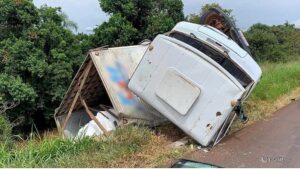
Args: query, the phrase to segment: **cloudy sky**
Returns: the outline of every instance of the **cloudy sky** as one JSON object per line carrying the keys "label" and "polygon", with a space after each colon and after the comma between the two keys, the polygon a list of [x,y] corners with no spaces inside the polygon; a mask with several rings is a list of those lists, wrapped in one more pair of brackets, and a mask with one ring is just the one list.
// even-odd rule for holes
{"label": "cloudy sky", "polygon": [[[300,27],[300,9],[299,11],[300,4],[300,0],[286,0],[282,1],[268,0],[183,0],[184,4],[184,12],[186,15],[198,12],[203,5],[207,3],[211,3],[216,2],[220,4],[223,8],[233,9],[233,14],[237,20],[237,24],[241,29],[246,30],[250,26],[255,23],[259,22],[271,25],[277,24],[281,24],[287,21],[291,23],[296,24],[296,26]],[[91,31],[95,25],[98,25],[107,20],[110,17],[102,11],[97,0],[34,0],[34,3],[38,6],[45,4],[49,6],[60,6],[64,12],[68,15],[70,19],[74,21],[78,24],[79,28],[78,32],[85,32],[87,33]]]}

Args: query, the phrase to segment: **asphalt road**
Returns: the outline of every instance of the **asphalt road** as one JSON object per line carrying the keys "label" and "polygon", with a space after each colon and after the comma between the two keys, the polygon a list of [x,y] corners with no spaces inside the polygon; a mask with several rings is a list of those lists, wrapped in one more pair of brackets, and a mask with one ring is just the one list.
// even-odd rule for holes
{"label": "asphalt road", "polygon": [[201,150],[195,152],[185,157],[188,159],[214,164],[223,167],[264,167],[266,168],[273,167],[277,168],[282,167],[300,167],[300,101],[294,101],[294,102],[274,113],[274,115],[267,120],[257,122],[227,137],[218,145],[209,152],[205,152]]}

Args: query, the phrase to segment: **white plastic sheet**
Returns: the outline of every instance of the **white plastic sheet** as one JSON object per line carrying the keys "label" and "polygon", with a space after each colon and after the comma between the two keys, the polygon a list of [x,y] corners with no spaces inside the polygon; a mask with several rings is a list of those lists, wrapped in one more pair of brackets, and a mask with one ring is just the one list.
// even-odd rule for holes
{"label": "white plastic sheet", "polygon": [[[79,129],[79,131],[76,137],[74,138],[79,139],[85,137],[101,136],[104,133],[98,126],[95,122],[94,120],[89,121],[86,125]],[[101,112],[97,113],[96,117],[106,130],[109,131],[115,130],[118,124],[118,119],[117,119],[109,113],[105,111],[99,111]]]}

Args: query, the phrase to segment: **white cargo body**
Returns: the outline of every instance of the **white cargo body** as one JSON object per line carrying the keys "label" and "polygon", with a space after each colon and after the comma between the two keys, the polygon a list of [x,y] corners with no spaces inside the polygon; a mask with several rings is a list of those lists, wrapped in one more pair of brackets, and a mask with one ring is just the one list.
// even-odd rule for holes
{"label": "white cargo body", "polygon": [[[150,43],[133,46],[109,48],[99,48],[91,50],[75,76],[59,107],[56,110],[54,117],[59,131],[68,138],[73,138],[77,136],[80,129],[88,124],[91,120],[80,100],[80,98],[84,99],[94,115],[103,111],[110,114],[115,118],[110,118],[106,114],[107,120],[101,125],[106,126],[106,121],[112,121],[116,123],[116,126],[125,125],[132,123],[140,123],[154,126],[166,120],[162,115],[146,103],[133,94],[128,88],[127,84],[134,71],[142,58]],[[76,98],[77,93],[81,97]],[[109,126],[106,130],[112,130]],[[84,80],[85,75],[86,73],[86,79]],[[103,122],[100,118],[100,123]]]}
{"label": "white cargo body", "polygon": [[232,103],[240,99],[242,100],[247,97],[261,77],[261,69],[249,54],[224,34],[212,27],[194,24],[185,22],[181,22],[169,33],[165,35],[158,35],[151,44],[130,80],[129,84],[129,88],[138,96],[156,109],[186,133],[193,138],[203,146],[208,146],[216,141],[218,134],[232,124],[229,122],[233,117],[233,111],[234,107]]}

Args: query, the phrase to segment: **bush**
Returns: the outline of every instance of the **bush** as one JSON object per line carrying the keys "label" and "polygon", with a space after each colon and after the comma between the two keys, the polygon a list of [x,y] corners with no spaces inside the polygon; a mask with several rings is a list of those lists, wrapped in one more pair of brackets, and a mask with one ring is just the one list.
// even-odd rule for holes
{"label": "bush", "polygon": [[11,133],[12,127],[8,120],[7,121],[6,117],[0,115],[0,144],[2,143],[9,142],[11,139]]}
{"label": "bush", "polygon": [[251,51],[256,60],[262,62],[266,61],[271,62],[285,62],[299,57],[300,49],[299,51],[300,37],[300,29],[295,28],[295,26],[288,23],[281,25],[274,26],[270,26],[258,23],[254,25],[246,32],[245,31],[245,36],[249,43]]}

